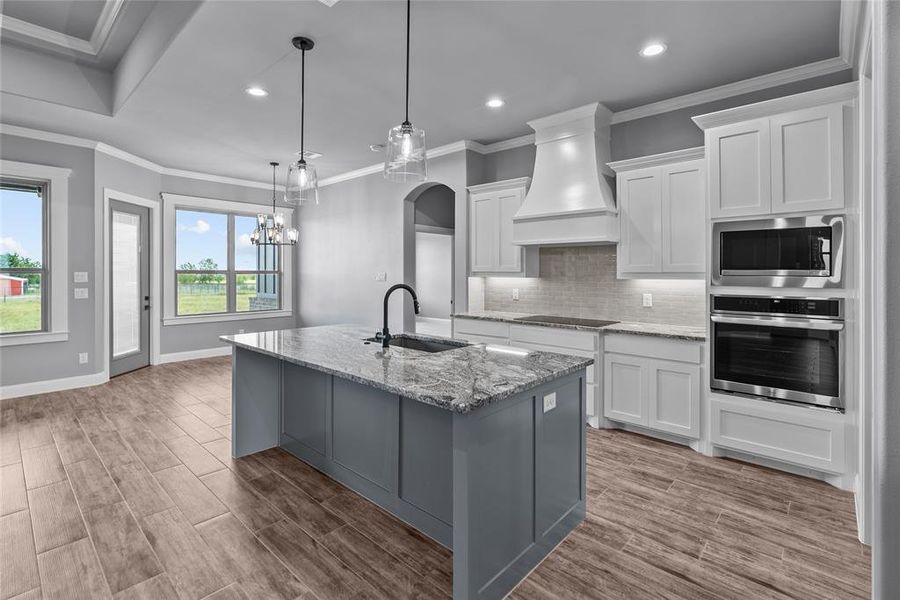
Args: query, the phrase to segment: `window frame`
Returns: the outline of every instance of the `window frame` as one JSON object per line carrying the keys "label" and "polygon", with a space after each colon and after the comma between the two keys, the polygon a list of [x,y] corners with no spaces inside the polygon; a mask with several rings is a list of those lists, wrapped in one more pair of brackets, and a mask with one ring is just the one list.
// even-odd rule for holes
{"label": "window frame", "polygon": [[49,257],[49,207],[50,181],[30,179],[0,175],[0,187],[19,185],[23,187],[38,187],[41,204],[41,268],[28,268],[20,267],[12,268],[0,267],[0,273],[16,276],[21,276],[31,274],[39,274],[41,278],[41,321],[39,329],[10,332],[0,332],[0,336],[21,335],[43,333],[49,331],[49,300],[51,293],[51,289]]}
{"label": "window frame", "polygon": [[[292,252],[282,249],[279,253],[279,270],[256,270],[236,269],[236,216],[256,218],[256,214],[268,211],[265,205],[163,193],[164,229],[164,260],[165,272],[163,325],[170,325],[268,318],[293,317],[291,272]],[[223,214],[227,217],[227,263],[225,269],[209,270],[181,270],[177,268],[177,224],[176,218],[178,210]],[[193,314],[178,314],[178,289],[177,278],[179,274],[210,274],[225,275],[226,289],[226,312]],[[237,276],[242,274],[265,275],[276,275],[278,282],[278,307],[274,309],[238,312],[237,307]],[[285,226],[290,227],[293,220],[293,207],[278,207],[285,215]]]}
{"label": "window frame", "polygon": [[[41,285],[42,329],[24,332],[12,332],[0,334],[0,347],[39,343],[68,341],[68,310],[69,306],[68,263],[68,194],[71,169],[23,162],[0,160],[0,179],[7,181],[17,181],[29,184],[38,184],[42,186],[42,254]],[[37,272],[32,269],[23,269],[28,272]],[[4,272],[14,271],[5,268]]]}

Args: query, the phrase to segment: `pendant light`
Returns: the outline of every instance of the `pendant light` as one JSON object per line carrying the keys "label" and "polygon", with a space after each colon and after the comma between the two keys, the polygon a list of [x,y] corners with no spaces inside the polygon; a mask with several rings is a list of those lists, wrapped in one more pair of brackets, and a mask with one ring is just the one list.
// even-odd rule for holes
{"label": "pendant light", "polygon": [[257,226],[250,236],[251,243],[258,246],[278,246],[295,245],[299,238],[299,231],[293,227],[285,228],[285,219],[283,213],[277,212],[276,201],[276,167],[280,164],[276,162],[270,162],[273,173],[272,179],[273,183],[272,211],[271,215],[263,213],[257,214]]}
{"label": "pendant light", "polygon": [[298,160],[290,165],[285,192],[285,201],[291,204],[302,206],[313,204],[318,204],[318,185],[315,167],[311,164],[307,164],[304,153],[305,99],[305,53],[313,48],[314,44],[312,39],[301,36],[292,38],[292,45],[301,51],[301,91],[300,114],[300,155]]}
{"label": "pendant light", "polygon": [[389,132],[384,169],[384,175],[386,179],[397,182],[419,182],[426,180],[426,150],[424,138],[425,134],[424,130],[415,128],[409,121],[409,68],[410,46],[410,20],[411,0],[407,0],[406,59],[406,111],[404,123],[394,127]]}

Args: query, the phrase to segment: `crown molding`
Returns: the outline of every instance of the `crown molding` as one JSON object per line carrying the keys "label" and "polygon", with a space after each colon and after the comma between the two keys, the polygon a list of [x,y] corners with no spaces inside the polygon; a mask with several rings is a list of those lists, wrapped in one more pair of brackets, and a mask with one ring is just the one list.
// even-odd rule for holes
{"label": "crown molding", "polygon": [[[90,149],[162,175],[185,178],[244,187],[271,190],[271,183],[234,178],[212,174],[171,168],[161,165],[121,149],[99,141],[73,136],[18,126],[0,123],[0,134]],[[283,185],[276,188],[283,191]]]}
{"label": "crown molding", "polygon": [[535,136],[533,133],[518,137],[500,141],[490,144],[480,144],[481,148],[479,153],[483,155],[535,144]]}
{"label": "crown molding", "polygon": [[692,117],[693,121],[703,130],[746,120],[767,117],[780,113],[793,111],[832,103],[853,101],[858,93],[858,81],[852,81],[847,83],[756,103]]}
{"label": "crown molding", "polygon": [[611,162],[607,163],[607,166],[617,173],[641,168],[654,167],[679,162],[704,158],[705,154],[705,148],[701,146],[657,154]]}
{"label": "crown molding", "polygon": [[108,39],[115,21],[124,5],[125,0],[106,0],[89,40],[84,39],[66,34],[6,15],[0,15],[0,30],[6,35],[10,35],[15,39],[68,55],[86,55],[93,58],[97,57]]}
{"label": "crown molding", "polygon": [[715,101],[735,96],[841,71],[850,67],[841,56],[827,59],[712,88],[613,113],[611,124],[625,122]]}

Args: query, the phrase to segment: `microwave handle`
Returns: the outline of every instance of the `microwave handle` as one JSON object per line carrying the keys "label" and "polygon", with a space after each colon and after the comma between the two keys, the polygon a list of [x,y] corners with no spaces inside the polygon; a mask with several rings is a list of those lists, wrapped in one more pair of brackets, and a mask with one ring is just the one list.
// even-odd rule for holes
{"label": "microwave handle", "polygon": [[712,322],[719,323],[773,327],[790,328],[800,328],[829,331],[840,331],[844,329],[844,324],[840,322],[813,319],[779,318],[762,317],[756,318],[723,316],[719,315],[712,315],[710,318]]}

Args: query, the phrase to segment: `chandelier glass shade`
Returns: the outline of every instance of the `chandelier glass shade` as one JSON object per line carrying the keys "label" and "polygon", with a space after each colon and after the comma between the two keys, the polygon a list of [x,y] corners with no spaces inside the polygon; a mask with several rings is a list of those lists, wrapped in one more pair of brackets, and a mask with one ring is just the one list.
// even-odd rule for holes
{"label": "chandelier glass shade", "polygon": [[427,176],[427,162],[426,158],[425,131],[415,127],[409,120],[410,38],[410,20],[411,0],[407,0],[406,57],[406,76],[405,117],[404,122],[390,129],[385,151],[384,177],[389,180],[397,182],[418,182],[425,181]]}
{"label": "chandelier glass shade", "polygon": [[305,121],[305,54],[315,46],[312,39],[301,36],[292,38],[292,45],[301,51],[301,76],[300,81],[301,85],[300,104],[300,148],[299,159],[290,165],[285,188],[285,201],[290,204],[301,206],[318,204],[318,181],[315,167],[305,161],[304,137]]}
{"label": "chandelier glass shade", "polygon": [[299,230],[293,227],[285,227],[285,214],[277,211],[276,200],[277,191],[275,183],[277,162],[270,162],[273,172],[272,179],[273,185],[272,214],[261,213],[257,214],[257,226],[250,235],[250,242],[256,246],[273,245],[295,245],[299,239]]}

